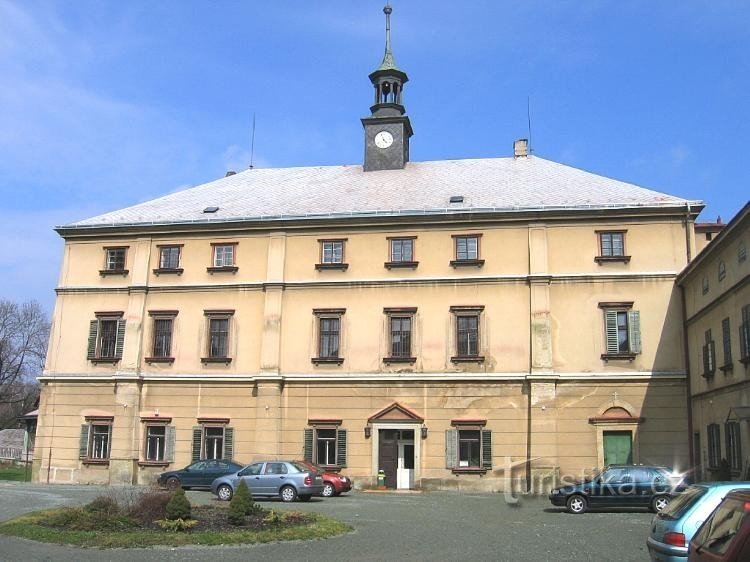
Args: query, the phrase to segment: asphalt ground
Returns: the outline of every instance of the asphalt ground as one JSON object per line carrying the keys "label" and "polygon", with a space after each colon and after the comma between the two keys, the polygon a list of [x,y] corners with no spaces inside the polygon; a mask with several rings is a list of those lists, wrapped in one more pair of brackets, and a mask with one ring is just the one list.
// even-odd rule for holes
{"label": "asphalt ground", "polygon": [[[356,529],[353,533],[325,540],[224,547],[158,547],[146,549],[85,549],[39,543],[0,535],[0,560],[5,561],[131,561],[164,561],[315,560],[352,560],[375,561],[384,560],[559,561],[563,560],[620,561],[648,561],[646,539],[652,515],[646,511],[600,512],[572,515],[551,506],[545,497],[522,498],[514,505],[507,504],[501,494],[468,494],[441,492],[400,494],[390,493],[353,492],[336,498],[315,498],[307,503],[284,504],[275,500],[260,501],[263,507],[282,510],[318,511],[349,523]],[[0,482],[0,520],[44,508],[85,503],[111,489],[93,486],[46,485]],[[195,504],[215,502],[210,492],[189,491],[188,498]],[[120,489],[118,493],[132,493],[127,489]]]}

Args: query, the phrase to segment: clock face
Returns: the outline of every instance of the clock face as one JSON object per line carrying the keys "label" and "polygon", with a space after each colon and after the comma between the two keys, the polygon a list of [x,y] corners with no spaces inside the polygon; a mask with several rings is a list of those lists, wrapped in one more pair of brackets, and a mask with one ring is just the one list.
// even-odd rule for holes
{"label": "clock face", "polygon": [[390,147],[392,144],[394,139],[390,132],[386,131],[380,131],[375,135],[374,139],[375,145],[379,148],[384,149]]}

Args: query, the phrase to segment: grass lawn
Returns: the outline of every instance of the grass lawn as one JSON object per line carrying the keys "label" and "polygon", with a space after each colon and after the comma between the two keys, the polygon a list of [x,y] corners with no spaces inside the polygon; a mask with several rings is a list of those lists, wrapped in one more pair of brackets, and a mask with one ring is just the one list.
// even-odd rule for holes
{"label": "grass lawn", "polygon": [[26,479],[26,469],[21,466],[12,466],[2,465],[0,468],[0,480],[25,481]]}
{"label": "grass lawn", "polygon": [[76,508],[58,508],[24,515],[0,524],[0,534],[11,535],[38,541],[86,547],[107,548],[124,548],[145,547],[158,545],[175,546],[192,545],[249,544],[295,540],[321,539],[339,535],[352,531],[352,527],[321,514],[309,513],[309,522],[303,525],[264,529],[236,528],[221,530],[198,530],[183,532],[171,532],[155,529],[132,529],[72,530],[48,525],[50,521],[58,518],[67,510]]}

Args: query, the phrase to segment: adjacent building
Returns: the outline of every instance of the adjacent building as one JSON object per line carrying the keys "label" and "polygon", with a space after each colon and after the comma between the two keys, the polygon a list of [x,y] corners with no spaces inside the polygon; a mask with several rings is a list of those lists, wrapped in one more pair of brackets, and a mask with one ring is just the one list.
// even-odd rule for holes
{"label": "adjacent building", "polygon": [[730,478],[750,480],[750,433],[747,428],[750,417],[750,264],[747,253],[750,242],[750,203],[748,203],[710,242],[680,275],[678,281],[684,298],[686,346],[689,352],[693,453],[695,465],[699,466],[702,479],[712,479],[728,470]]}
{"label": "adjacent building", "polygon": [[413,133],[403,97],[408,77],[394,62],[387,25],[385,57],[370,77],[374,97],[364,127],[364,162],[358,165],[248,170],[151,201],[57,228],[65,243],[46,370],[43,377],[35,455],[35,478],[57,482],[152,482],[159,471],[201,459],[307,458],[330,469],[344,469],[360,488],[374,485],[381,469],[390,488],[502,490],[528,489],[611,462],[661,463],[685,469],[689,459],[687,377],[682,305],[674,279],[696,253],[694,222],[703,205],[530,155],[525,140],[515,142],[512,154],[501,158],[410,162],[409,145]]}

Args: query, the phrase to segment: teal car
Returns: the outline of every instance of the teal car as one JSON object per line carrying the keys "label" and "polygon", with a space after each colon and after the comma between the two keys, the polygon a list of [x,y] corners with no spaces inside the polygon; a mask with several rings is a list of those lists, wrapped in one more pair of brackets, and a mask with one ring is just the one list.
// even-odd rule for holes
{"label": "teal car", "polygon": [[654,516],[647,542],[649,553],[653,562],[687,562],[689,542],[702,524],[731,490],[740,489],[750,489],[750,482],[744,481],[701,483],[689,486],[683,493],[674,497],[665,509]]}

